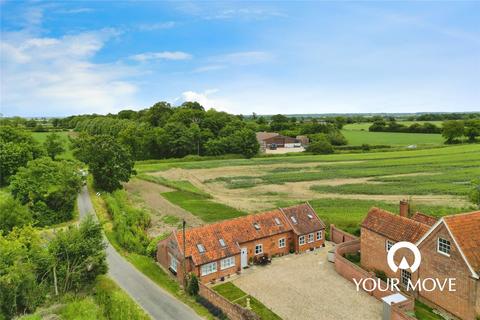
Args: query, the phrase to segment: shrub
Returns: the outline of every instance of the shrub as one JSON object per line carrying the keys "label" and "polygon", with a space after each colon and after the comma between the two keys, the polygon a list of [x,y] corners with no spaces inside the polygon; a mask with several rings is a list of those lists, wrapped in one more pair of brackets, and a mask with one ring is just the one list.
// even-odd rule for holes
{"label": "shrub", "polygon": [[333,146],[327,141],[325,140],[319,140],[312,143],[307,147],[307,151],[316,154],[330,154],[334,152]]}
{"label": "shrub", "polygon": [[214,305],[209,301],[205,298],[201,296],[197,295],[196,297],[196,301],[205,307],[212,315],[221,320],[228,320],[228,317],[224,314],[222,310]]}
{"label": "shrub", "polygon": [[199,290],[199,286],[198,279],[195,274],[191,273],[188,278],[187,289],[187,293],[192,296],[196,296],[198,294]]}
{"label": "shrub", "polygon": [[374,270],[375,276],[380,279],[386,282],[387,282],[387,277],[384,271],[380,270]]}
{"label": "shrub", "polygon": [[356,252],[354,253],[346,253],[344,256],[346,259],[356,264],[358,264],[359,263],[361,259],[360,252]]}

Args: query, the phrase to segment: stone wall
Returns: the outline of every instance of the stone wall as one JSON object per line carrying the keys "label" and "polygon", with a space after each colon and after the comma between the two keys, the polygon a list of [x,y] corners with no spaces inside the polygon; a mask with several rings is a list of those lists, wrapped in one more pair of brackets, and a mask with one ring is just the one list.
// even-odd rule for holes
{"label": "stone wall", "polygon": [[336,244],[354,240],[359,238],[355,236],[340,229],[336,228],[334,224],[330,224],[330,241]]}
{"label": "stone wall", "polygon": [[260,317],[252,311],[242,307],[239,305],[231,302],[211,289],[205,285],[199,282],[199,295],[206,299],[211,303],[223,311],[227,316],[231,320],[260,320]]}

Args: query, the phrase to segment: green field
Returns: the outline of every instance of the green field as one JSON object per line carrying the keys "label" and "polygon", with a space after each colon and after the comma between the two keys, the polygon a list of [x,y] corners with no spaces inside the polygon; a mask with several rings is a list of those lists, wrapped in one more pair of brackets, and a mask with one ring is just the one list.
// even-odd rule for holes
{"label": "green field", "polygon": [[403,198],[411,198],[413,209],[437,216],[473,210],[473,205],[467,201],[467,195],[473,187],[471,180],[480,175],[480,144],[449,146],[418,150],[347,154],[282,156],[241,159],[214,160],[182,162],[178,161],[169,162],[165,161],[137,163],[136,168],[144,176],[149,176],[150,181],[169,186],[177,186],[177,191],[162,194],[166,199],[208,222],[236,217],[248,212],[258,212],[302,202],[309,201],[322,219],[328,223],[332,223],[351,232],[358,232],[358,226],[371,206],[378,206],[397,213],[398,201]]}
{"label": "green field", "polygon": [[[347,124],[343,126],[343,129],[349,131],[362,131],[360,130],[368,131],[368,129],[372,124],[372,122],[367,122],[363,123],[357,123]],[[415,123],[421,124],[426,123],[431,123],[441,128],[443,121],[397,121],[397,123],[402,124],[406,126],[409,126]]]}
{"label": "green field", "polygon": [[347,130],[343,129],[342,133],[346,138],[348,142],[348,145],[360,145],[364,144],[375,145],[381,145],[402,146],[415,145],[419,146],[426,145],[438,145],[443,144],[444,140],[440,134],[405,133],[389,132],[369,132],[367,127],[366,131],[354,130]]}
{"label": "green field", "polygon": [[[55,132],[60,136],[61,136],[62,140],[64,143],[64,147],[66,151],[58,156],[59,159],[74,159],[73,154],[71,150],[70,149],[70,143],[68,138],[69,134],[69,132],[63,131],[59,132]],[[43,143],[46,139],[47,135],[51,133],[49,132],[33,132],[31,133],[33,137],[33,138],[39,142],[39,143]]]}

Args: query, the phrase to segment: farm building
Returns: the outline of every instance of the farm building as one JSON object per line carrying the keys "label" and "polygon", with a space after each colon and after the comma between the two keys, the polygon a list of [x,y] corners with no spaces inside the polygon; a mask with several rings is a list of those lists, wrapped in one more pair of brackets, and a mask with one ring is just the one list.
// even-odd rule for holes
{"label": "farm building", "polygon": [[[416,213],[410,217],[408,213],[408,202],[402,201],[400,205],[400,215],[396,215],[387,211],[376,208],[371,209],[361,225],[361,238],[360,247],[362,267],[368,270],[376,270],[383,271],[387,277],[399,279],[402,286],[407,289],[409,279],[414,283],[418,280],[422,281],[429,278],[442,280],[452,278],[456,279],[456,291],[438,290],[429,291],[410,288],[409,292],[419,299],[458,318],[471,320],[475,319],[475,315],[480,315],[480,211],[447,216],[439,219],[420,213]],[[406,241],[416,244],[421,254],[421,262],[419,268],[414,273],[401,269],[394,272],[388,267],[387,260],[388,252],[395,242]],[[400,249],[395,257],[395,262],[399,265],[401,258],[405,257],[407,262],[412,265],[414,259],[412,253],[406,249]]]}
{"label": "farm building", "polygon": [[263,152],[273,146],[276,148],[297,148],[308,145],[308,137],[304,136],[298,136],[295,138],[281,135],[277,133],[271,132],[257,132],[256,135],[258,142],[259,142],[261,151]]}
{"label": "farm building", "polygon": [[[325,237],[324,233],[325,225],[318,217],[312,207],[307,203],[305,204],[270,211],[188,229],[185,233],[185,263],[187,273],[194,272],[203,283],[220,280],[226,276],[237,273],[251,264],[268,261],[273,256],[283,255],[293,252],[299,253],[324,246]],[[172,233],[169,237],[159,242],[157,249],[157,261],[175,275],[180,282],[183,278],[182,265],[184,253],[184,247],[182,230]]]}

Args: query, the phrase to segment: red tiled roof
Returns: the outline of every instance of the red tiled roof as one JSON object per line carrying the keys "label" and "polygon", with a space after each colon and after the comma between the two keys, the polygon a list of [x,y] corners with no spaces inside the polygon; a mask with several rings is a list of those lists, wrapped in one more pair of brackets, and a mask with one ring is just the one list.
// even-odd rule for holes
{"label": "red tiled roof", "polygon": [[460,214],[444,217],[444,220],[469,263],[471,265],[475,272],[480,272],[480,210],[468,213]]}
{"label": "red tiled roof", "polygon": [[[293,229],[297,234],[302,235],[317,231],[325,228],[325,224],[320,220],[315,212],[311,206],[307,203],[303,204],[285,208],[279,209],[284,213]],[[291,220],[293,216],[294,220]]]}
{"label": "red tiled roof", "polygon": [[364,228],[382,235],[394,241],[408,241],[414,243],[418,240],[430,229],[429,225],[404,217],[392,213],[375,207],[372,207],[361,225]]}
{"label": "red tiled roof", "polygon": [[279,136],[279,134],[274,132],[257,132],[256,135],[257,140],[260,142],[267,139],[277,136]]}
{"label": "red tiled roof", "polygon": [[[237,243],[242,243],[274,235],[292,230],[285,217],[279,209],[271,211],[250,215],[203,226],[192,228],[186,230],[186,257],[191,256],[195,264],[199,265],[240,253],[240,249]],[[181,249],[183,250],[182,232],[178,231],[176,235]],[[205,253],[200,253],[196,244],[202,244],[205,248]],[[224,239],[226,246],[222,248],[219,239]],[[276,218],[281,224],[275,223]],[[255,228],[254,224],[258,224],[258,229]]]}
{"label": "red tiled roof", "polygon": [[432,226],[438,221],[438,219],[432,216],[427,215],[420,212],[416,212],[411,218],[411,219],[422,223],[427,225]]}

